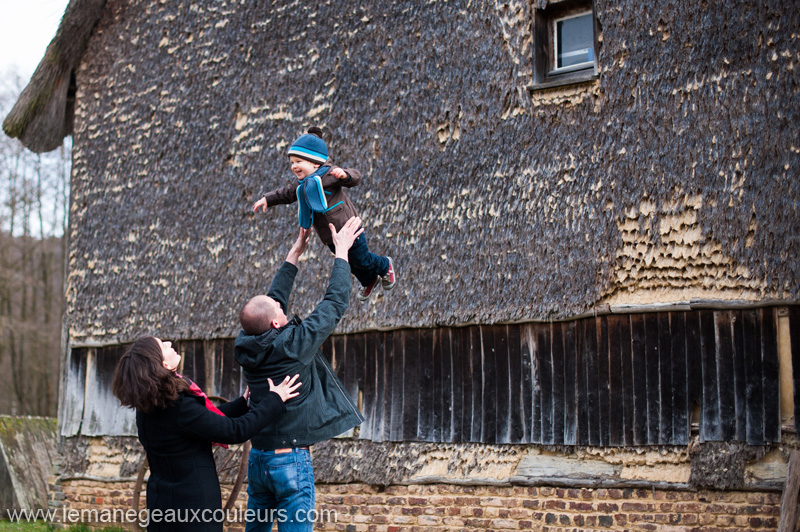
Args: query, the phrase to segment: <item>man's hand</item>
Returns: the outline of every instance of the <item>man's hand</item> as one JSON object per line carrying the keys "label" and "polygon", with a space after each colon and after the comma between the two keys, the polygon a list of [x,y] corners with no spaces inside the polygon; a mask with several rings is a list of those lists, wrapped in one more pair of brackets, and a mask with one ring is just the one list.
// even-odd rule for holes
{"label": "man's hand", "polygon": [[263,197],[255,203],[253,207],[253,212],[258,212],[259,208],[263,211],[261,212],[266,212],[267,208],[268,208],[267,201],[265,197]]}
{"label": "man's hand", "polygon": [[336,258],[340,258],[346,261],[348,260],[348,251],[357,237],[364,231],[361,225],[361,221],[360,217],[351,217],[344,225],[338,233],[333,224],[329,224],[331,234],[335,249],[335,254]]}
{"label": "man's hand", "polygon": [[286,261],[296,266],[299,258],[305,250],[311,234],[311,229],[305,229],[301,228],[297,239],[290,250],[286,258]]}
{"label": "man's hand", "polygon": [[332,175],[338,179],[342,180],[347,179],[349,178],[348,174],[341,168],[336,167],[338,168],[335,168],[330,171],[331,175]]}

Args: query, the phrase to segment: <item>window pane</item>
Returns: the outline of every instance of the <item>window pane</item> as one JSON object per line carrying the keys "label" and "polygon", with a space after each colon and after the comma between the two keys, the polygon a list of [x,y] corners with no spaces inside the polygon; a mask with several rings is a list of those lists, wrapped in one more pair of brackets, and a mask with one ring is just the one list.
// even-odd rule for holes
{"label": "window pane", "polygon": [[590,63],[594,61],[593,44],[592,14],[588,13],[580,16],[563,19],[556,21],[556,68],[563,68],[584,63]]}

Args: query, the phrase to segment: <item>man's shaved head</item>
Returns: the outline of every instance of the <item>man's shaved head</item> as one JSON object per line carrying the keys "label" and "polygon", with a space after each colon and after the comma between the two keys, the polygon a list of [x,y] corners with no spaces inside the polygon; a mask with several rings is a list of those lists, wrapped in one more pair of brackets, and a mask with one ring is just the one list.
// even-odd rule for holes
{"label": "man's shaved head", "polygon": [[245,334],[252,335],[261,335],[273,326],[273,321],[278,321],[280,326],[284,325],[286,320],[285,315],[279,304],[271,298],[265,295],[259,295],[250,299],[242,308],[239,315],[240,323]]}

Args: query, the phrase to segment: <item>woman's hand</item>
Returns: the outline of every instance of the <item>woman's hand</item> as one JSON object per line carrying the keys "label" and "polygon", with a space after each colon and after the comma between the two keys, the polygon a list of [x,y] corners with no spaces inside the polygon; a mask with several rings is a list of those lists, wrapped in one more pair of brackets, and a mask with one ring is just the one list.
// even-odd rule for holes
{"label": "woman's hand", "polygon": [[268,377],[268,382],[270,387],[270,391],[278,394],[284,402],[300,394],[295,391],[301,386],[301,382],[294,383],[299,378],[299,374],[297,374],[292,377],[286,376],[283,382],[279,385],[275,386],[272,380]]}

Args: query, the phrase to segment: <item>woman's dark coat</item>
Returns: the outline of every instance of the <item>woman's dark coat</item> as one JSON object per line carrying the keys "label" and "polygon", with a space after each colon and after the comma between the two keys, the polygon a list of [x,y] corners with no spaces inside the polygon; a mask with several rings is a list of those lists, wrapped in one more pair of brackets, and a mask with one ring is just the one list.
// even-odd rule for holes
{"label": "woman's dark coat", "polygon": [[[240,443],[248,440],[263,427],[285,411],[284,404],[275,392],[270,394],[250,411],[244,398],[221,405],[220,410],[227,415],[222,416],[207,409],[203,398],[185,391],[172,406],[146,414],[137,410],[136,417],[139,439],[146,452],[150,470],[150,477],[147,484],[147,506],[149,513],[148,531],[219,532],[223,531],[220,488],[212,452],[212,442],[225,443]],[[162,518],[156,522],[158,514]]]}

